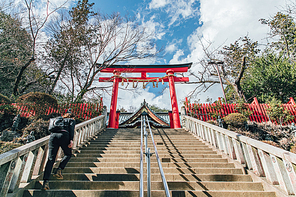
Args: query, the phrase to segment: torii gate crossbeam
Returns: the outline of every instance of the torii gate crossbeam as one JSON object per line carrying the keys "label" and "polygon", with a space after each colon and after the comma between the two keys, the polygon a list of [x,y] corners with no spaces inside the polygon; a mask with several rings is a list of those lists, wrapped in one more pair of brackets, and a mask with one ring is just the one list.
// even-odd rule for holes
{"label": "torii gate crossbeam", "polygon": [[[113,85],[111,102],[109,118],[109,123],[108,128],[116,128],[116,112],[118,92],[119,83],[122,82],[144,82],[142,83],[149,82],[157,83],[160,82],[169,82],[170,93],[172,109],[173,123],[173,128],[181,128],[176,93],[175,86],[175,82],[188,82],[190,78],[186,77],[178,77],[174,76],[174,73],[182,73],[187,72],[190,67],[191,67],[192,63],[186,64],[162,65],[113,65],[101,70],[101,72],[111,73],[115,74],[111,77],[105,77],[99,78],[99,82],[113,82]],[[129,77],[127,78],[120,76],[121,73],[141,73],[141,77]],[[166,73],[166,77],[146,77],[146,73]]]}

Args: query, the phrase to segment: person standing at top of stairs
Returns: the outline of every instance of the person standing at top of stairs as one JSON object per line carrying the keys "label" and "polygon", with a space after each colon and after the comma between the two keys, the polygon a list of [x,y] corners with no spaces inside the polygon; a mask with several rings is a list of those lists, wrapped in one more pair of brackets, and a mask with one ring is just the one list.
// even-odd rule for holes
{"label": "person standing at top of stairs", "polygon": [[65,155],[61,161],[58,168],[53,176],[57,178],[58,179],[63,179],[62,172],[72,155],[72,150],[74,133],[75,125],[75,118],[74,114],[71,113],[71,109],[68,109],[66,114],[62,116],[62,122],[63,120],[62,127],[64,128],[60,129],[54,130],[50,135],[48,147],[49,149],[48,155],[48,159],[46,164],[44,173],[43,180],[42,190],[48,190],[50,189],[49,184],[49,180],[50,176],[55,160],[59,147],[61,147]]}

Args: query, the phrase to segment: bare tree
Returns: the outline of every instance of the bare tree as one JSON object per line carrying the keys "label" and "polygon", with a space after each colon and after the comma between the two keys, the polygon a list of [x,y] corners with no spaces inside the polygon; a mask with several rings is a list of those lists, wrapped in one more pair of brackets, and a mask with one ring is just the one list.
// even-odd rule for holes
{"label": "bare tree", "polygon": [[[24,0],[25,5],[27,12],[27,17],[26,17],[24,22],[27,22],[27,30],[31,37],[32,43],[31,49],[30,54],[31,52],[31,57],[21,66],[16,77],[15,82],[13,88],[13,93],[14,95],[18,95],[20,91],[19,90],[19,86],[25,71],[36,59],[36,48],[38,37],[45,25],[48,21],[50,16],[63,6],[67,1],[66,1],[59,6],[54,8],[50,9],[51,4],[49,0],[46,2],[45,9],[45,16],[42,16],[38,14],[37,15],[38,11],[33,7],[35,7],[37,3],[40,4],[40,2],[36,2],[33,0]],[[27,84],[23,87],[26,87],[31,84]]]}
{"label": "bare tree", "polygon": [[[257,48],[258,42],[253,42],[246,36],[239,39],[229,46],[223,46],[222,50],[216,49],[212,51],[209,50],[211,43],[205,44],[201,42],[205,56],[205,58],[200,61],[198,65],[200,66],[197,72],[191,72],[190,74],[196,78],[196,81],[190,83],[198,84],[195,89],[191,92],[189,96],[193,96],[193,95],[202,91],[206,91],[215,84],[221,83],[218,77],[221,76],[223,84],[232,87],[236,94],[238,98],[246,100],[243,92],[241,86],[241,81],[247,68],[249,64],[248,64],[255,56],[259,51]],[[216,65],[217,62],[219,66]]]}
{"label": "bare tree", "polygon": [[92,85],[97,78],[100,71],[105,68],[120,62],[125,63],[132,60],[153,57],[159,52],[156,48],[153,39],[153,35],[148,33],[147,29],[141,26],[134,20],[127,17],[121,17],[118,13],[110,15],[103,15],[91,11],[92,5],[86,0],[78,2],[77,6],[72,8],[69,14],[70,18],[64,17],[65,20],[60,20],[52,29],[59,30],[54,33],[56,35],[49,43],[50,53],[50,57],[55,67],[52,67],[56,77],[51,89],[49,93],[53,93],[59,81],[63,84],[73,97],[75,101],[83,100],[84,95],[91,92],[94,93],[102,88]]}
{"label": "bare tree", "polygon": [[119,62],[127,62],[136,59],[142,59],[146,58],[153,57],[158,53],[152,40],[152,35],[147,33],[146,29],[140,26],[133,21],[131,21],[127,18],[122,18],[119,14],[115,14],[108,17],[101,17],[97,18],[98,25],[100,26],[99,31],[95,36],[98,45],[89,44],[86,48],[86,62],[82,68],[88,72],[81,76],[82,80],[78,80],[78,84],[80,91],[77,96],[77,99],[81,99],[85,93],[96,88],[92,86],[93,83],[98,73],[103,69]]}

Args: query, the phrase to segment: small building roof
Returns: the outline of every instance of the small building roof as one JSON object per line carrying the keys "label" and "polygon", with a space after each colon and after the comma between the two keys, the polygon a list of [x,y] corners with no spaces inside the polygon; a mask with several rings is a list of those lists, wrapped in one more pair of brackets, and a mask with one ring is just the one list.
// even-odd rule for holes
{"label": "small building roof", "polygon": [[119,122],[119,127],[133,127],[138,126],[141,124],[140,121],[141,115],[145,115],[148,116],[149,122],[156,127],[168,127],[170,126],[169,122],[161,117],[148,107],[148,105],[145,100],[144,101],[141,105],[141,107],[128,117],[125,116],[122,121]]}

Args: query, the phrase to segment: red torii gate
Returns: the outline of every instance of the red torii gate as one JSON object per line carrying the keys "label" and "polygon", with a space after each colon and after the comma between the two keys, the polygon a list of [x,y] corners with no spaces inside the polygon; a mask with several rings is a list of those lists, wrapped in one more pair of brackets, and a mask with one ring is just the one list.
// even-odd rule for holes
{"label": "red torii gate", "polygon": [[[181,128],[177,100],[175,86],[175,82],[188,82],[190,78],[186,77],[178,77],[174,76],[174,73],[182,73],[187,72],[190,67],[191,67],[192,63],[185,64],[163,65],[113,65],[108,67],[101,70],[101,72],[111,73],[115,74],[111,77],[104,78],[106,77],[99,78],[99,82],[113,82],[113,86],[111,102],[109,118],[109,123],[108,128],[116,128],[116,112],[117,104],[118,90],[119,82],[130,82],[135,83],[141,82],[145,83],[153,82],[151,83],[165,82],[169,82],[171,101],[172,108],[173,128]],[[141,77],[128,77],[128,78],[120,76],[121,73],[141,73]],[[146,74],[148,73],[166,73],[166,76],[162,77],[147,77]],[[144,88],[146,86],[143,84]]]}

